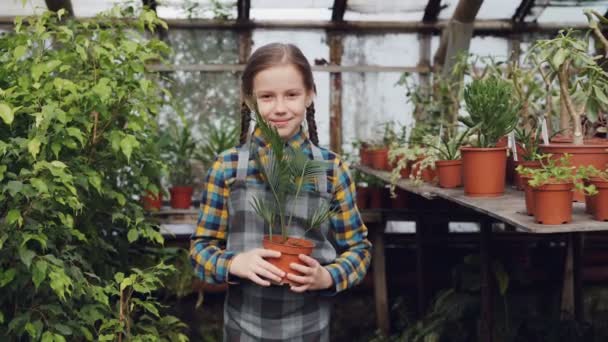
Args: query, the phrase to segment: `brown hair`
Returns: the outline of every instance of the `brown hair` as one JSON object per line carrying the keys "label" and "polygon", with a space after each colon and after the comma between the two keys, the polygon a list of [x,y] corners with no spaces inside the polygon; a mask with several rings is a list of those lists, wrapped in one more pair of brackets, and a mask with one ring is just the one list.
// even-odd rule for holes
{"label": "brown hair", "polygon": [[[271,43],[258,48],[249,58],[242,75],[241,80],[241,92],[243,99],[253,97],[253,78],[260,72],[271,67],[283,64],[291,64],[299,71],[302,76],[306,90],[316,92],[316,89],[310,64],[299,48],[292,44],[275,43]],[[312,103],[306,110],[306,117],[310,140],[316,145],[318,145],[318,138],[316,124],[314,117],[315,114],[314,103]],[[244,100],[241,106],[241,130],[240,143],[244,144],[247,138],[248,130],[251,119],[251,112]]]}

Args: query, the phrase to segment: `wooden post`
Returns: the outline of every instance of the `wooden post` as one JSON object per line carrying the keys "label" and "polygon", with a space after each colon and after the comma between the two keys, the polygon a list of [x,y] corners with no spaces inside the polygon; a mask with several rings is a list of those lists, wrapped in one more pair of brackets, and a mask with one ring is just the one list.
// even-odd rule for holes
{"label": "wooden post", "polygon": [[427,245],[425,239],[426,230],[424,218],[421,215],[416,218],[415,234],[416,248],[416,270],[417,292],[418,299],[417,302],[417,309],[418,317],[423,317],[426,310],[427,302],[427,290],[426,255],[426,249]]}
{"label": "wooden post", "polygon": [[390,322],[386,278],[385,250],[384,241],[384,231],[386,224],[385,220],[383,219],[378,222],[370,223],[370,236],[373,247],[372,252],[372,263],[374,287],[374,292],[377,320],[377,325],[383,335],[388,337],[390,333]]}
{"label": "wooden post", "polygon": [[[341,72],[331,72],[330,77],[330,149],[339,154],[342,152],[342,76]],[[327,33],[330,50],[330,64],[335,65],[341,65],[341,61],[343,52],[343,37],[342,33],[332,32]]]}
{"label": "wooden post", "polygon": [[489,342],[493,342],[493,309],[492,305],[493,289],[492,282],[493,284],[493,275],[491,267],[491,245],[492,223],[488,218],[480,220],[480,248],[481,270],[481,308],[480,341]]}

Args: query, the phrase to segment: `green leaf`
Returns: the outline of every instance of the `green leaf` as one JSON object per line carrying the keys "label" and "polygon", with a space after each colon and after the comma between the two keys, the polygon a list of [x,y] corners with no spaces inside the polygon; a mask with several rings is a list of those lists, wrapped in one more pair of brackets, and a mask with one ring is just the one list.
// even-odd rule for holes
{"label": "green leaf", "polygon": [[16,223],[16,221],[20,227],[23,223],[23,219],[19,210],[17,209],[11,209],[8,213],[6,217],[6,220],[7,224],[11,225]]}
{"label": "green leaf", "polygon": [[602,89],[596,85],[594,85],[593,88],[595,94],[598,100],[605,104],[608,104],[608,97],[607,97]]}
{"label": "green leaf", "polygon": [[[0,165],[0,181],[4,179],[4,175],[7,169],[7,165]],[[1,152],[0,154],[1,156]]]}
{"label": "green leaf", "polygon": [[35,189],[40,193],[48,193],[48,188],[46,182],[39,178],[32,178],[31,177],[30,182]]}
{"label": "green leaf", "polygon": [[19,59],[23,56],[24,56],[27,50],[27,47],[22,45],[20,45],[15,48],[13,52],[13,56],[15,61]]}
{"label": "green leaf", "polygon": [[80,330],[84,336],[87,341],[93,341],[94,338],[93,337],[92,333],[86,327],[82,326],[80,326]]}
{"label": "green leaf", "polygon": [[110,97],[112,93],[112,89],[109,85],[110,80],[107,78],[101,78],[98,82],[92,89],[93,92],[99,96],[102,102],[106,102]]}
{"label": "green leaf", "polygon": [[138,239],[139,235],[137,229],[133,228],[131,229],[130,229],[127,235],[127,236],[129,243],[132,243]]}
{"label": "green leaf", "polygon": [[126,135],[120,142],[120,146],[121,150],[126,157],[129,162],[133,149],[139,147],[140,145],[139,140],[138,142],[134,135]]}
{"label": "green leaf", "polygon": [[28,144],[28,152],[35,158],[40,151],[40,147],[41,143],[40,139],[37,137],[35,137],[29,141]]}
{"label": "green leaf", "polygon": [[554,68],[557,69],[563,64],[568,54],[568,52],[566,49],[560,48],[554,55],[551,61]]}
{"label": "green leaf", "polygon": [[120,272],[117,272],[114,277],[115,281],[118,283],[122,282],[122,280],[123,280],[125,276],[124,273]]}
{"label": "green leaf", "polygon": [[32,260],[36,255],[35,251],[30,250],[25,247],[21,247],[20,249],[19,247],[19,255],[22,262],[29,268],[31,264]]}
{"label": "green leaf", "polygon": [[0,288],[4,287],[14,279],[16,274],[16,270],[13,268],[11,268],[3,272],[0,269]]}
{"label": "green leaf", "polygon": [[4,103],[0,103],[0,116],[7,125],[9,125],[13,122],[14,118],[14,113],[12,109],[10,108],[8,104]]}
{"label": "green leaf", "polygon": [[77,139],[80,143],[82,147],[83,146],[85,145],[85,138],[81,130],[78,129],[74,127],[68,127],[67,129],[68,135],[73,137]]}
{"label": "green leaf", "polygon": [[4,317],[4,315],[2,311],[0,311],[0,324],[3,324],[5,320]]}
{"label": "green leaf", "polygon": [[100,176],[96,173],[94,172],[90,172],[88,173],[87,174],[88,181],[101,195],[102,189],[102,180]]}
{"label": "green leaf", "polygon": [[45,260],[42,259],[35,261],[32,276],[32,280],[34,284],[37,290],[39,286],[46,277],[47,274],[48,264]]}
{"label": "green leaf", "polygon": [[63,324],[58,323],[54,325],[54,328],[59,332],[64,335],[72,335],[73,332],[71,328],[70,327]]}

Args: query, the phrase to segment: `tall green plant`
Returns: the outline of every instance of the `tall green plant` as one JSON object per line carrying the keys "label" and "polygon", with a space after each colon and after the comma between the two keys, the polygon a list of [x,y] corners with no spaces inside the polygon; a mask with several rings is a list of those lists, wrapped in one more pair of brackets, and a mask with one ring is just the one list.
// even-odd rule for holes
{"label": "tall green plant", "polygon": [[[270,227],[269,234],[272,239],[274,229],[280,231],[283,241],[287,239],[292,221],[294,210],[289,210],[290,206],[295,206],[298,198],[302,193],[308,191],[318,177],[324,177],[331,164],[325,161],[311,160],[303,150],[295,150],[287,146],[275,128],[266,122],[255,109],[257,124],[260,128],[270,147],[265,155],[256,154],[256,162],[272,195],[270,199],[254,197],[252,204],[254,209]],[[305,223],[307,230],[316,228],[332,216],[335,210],[328,204],[321,206],[315,210]]]}
{"label": "tall green plant", "polygon": [[513,88],[509,83],[495,77],[490,77],[485,79],[479,79],[475,80],[466,87],[464,93],[466,108],[469,114],[469,117],[460,117],[459,120],[471,129],[471,133],[477,136],[475,143],[476,147],[486,148],[495,146],[499,139],[509,133],[515,128],[518,121],[518,114],[520,106],[513,95]]}
{"label": "tall green plant", "polygon": [[176,319],[162,314],[153,295],[160,286],[158,276],[171,272],[171,266],[151,266],[158,262],[150,242],[161,244],[164,240],[156,227],[146,221],[143,210],[136,199],[146,190],[154,187],[152,181],[164,167],[153,144],[158,137],[156,115],[162,103],[161,91],[152,75],[145,73],[146,60],[161,58],[169,50],[161,41],[146,38],[143,31],[163,24],[152,12],[144,11],[130,23],[114,19],[122,13],[81,22],[61,19],[63,12],[46,12],[37,18],[16,19],[13,31],[0,37],[0,341],[41,340],[45,341],[132,340],[154,339],[164,341],[186,340]]}

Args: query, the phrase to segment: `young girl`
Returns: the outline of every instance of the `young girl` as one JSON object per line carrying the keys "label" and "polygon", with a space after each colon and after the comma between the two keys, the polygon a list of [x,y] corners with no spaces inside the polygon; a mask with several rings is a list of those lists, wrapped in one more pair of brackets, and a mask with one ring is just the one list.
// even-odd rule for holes
{"label": "young girl", "polygon": [[[250,134],[251,111],[243,101],[240,145],[224,152],[217,158],[207,175],[197,228],[192,237],[191,256],[197,276],[207,283],[229,283],[224,309],[224,341],[273,341],[286,340],[309,341],[329,341],[330,296],[355,285],[363,279],[369,265],[371,244],[367,239],[367,230],[355,205],[355,185],[352,181],[345,163],[334,153],[319,147],[314,114],[315,87],[310,65],[300,50],[295,45],[274,43],[263,46],[256,50],[249,59],[242,76],[242,93],[245,98],[255,102],[262,117],[277,129],[287,146],[305,151],[311,159],[330,161],[332,166],[325,176],[316,180],[316,190],[306,195],[307,213],[328,200],[339,212],[318,229],[307,231],[296,225],[290,228],[290,233],[315,241],[315,248],[311,257],[300,255],[300,259],[305,266],[291,263],[290,267],[304,275],[287,274],[287,278],[296,284],[289,287],[271,285],[271,282],[280,282],[285,274],[265,259],[280,257],[280,252],[261,249],[266,226],[251,207],[251,199],[267,191],[252,154],[261,153],[268,148],[258,127]],[[308,132],[301,126],[306,116]]]}

